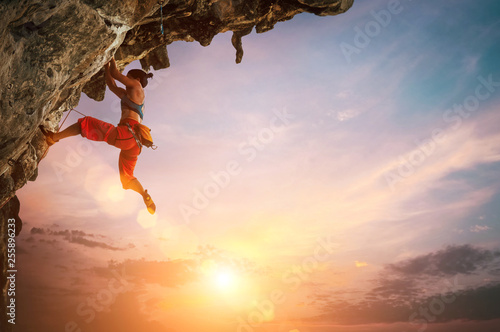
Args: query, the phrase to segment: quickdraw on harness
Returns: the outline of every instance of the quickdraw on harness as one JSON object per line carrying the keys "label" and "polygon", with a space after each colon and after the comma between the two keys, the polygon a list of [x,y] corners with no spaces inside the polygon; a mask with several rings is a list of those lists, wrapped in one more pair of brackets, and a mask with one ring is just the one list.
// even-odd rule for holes
{"label": "quickdraw on harness", "polygon": [[158,147],[153,144],[153,140],[148,127],[141,124],[137,124],[138,128],[136,132],[129,123],[126,123],[128,130],[132,135],[138,146],[142,149],[143,145],[154,150],[158,149],[156,148]]}

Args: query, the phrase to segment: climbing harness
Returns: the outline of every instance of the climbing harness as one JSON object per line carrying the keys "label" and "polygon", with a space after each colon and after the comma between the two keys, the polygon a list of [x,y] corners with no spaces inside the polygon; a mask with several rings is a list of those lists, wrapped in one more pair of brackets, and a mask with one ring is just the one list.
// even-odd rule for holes
{"label": "climbing harness", "polygon": [[142,145],[143,146],[140,140],[136,135],[136,134],[129,123],[126,123],[127,126],[130,133],[131,133],[139,148],[142,149]]}

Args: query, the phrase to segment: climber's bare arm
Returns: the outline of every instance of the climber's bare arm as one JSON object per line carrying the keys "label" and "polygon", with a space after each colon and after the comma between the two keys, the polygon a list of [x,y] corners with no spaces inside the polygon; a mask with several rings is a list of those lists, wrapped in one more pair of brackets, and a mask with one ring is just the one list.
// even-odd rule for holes
{"label": "climber's bare arm", "polygon": [[138,80],[130,78],[122,74],[118,69],[114,58],[113,57],[109,63],[109,68],[111,76],[123,84],[128,88],[126,89],[141,87],[140,83]]}
{"label": "climber's bare arm", "polygon": [[105,80],[107,85],[111,91],[121,99],[125,94],[126,96],[126,90],[122,88],[117,86],[115,81],[111,74],[110,65],[108,62],[105,66]]}

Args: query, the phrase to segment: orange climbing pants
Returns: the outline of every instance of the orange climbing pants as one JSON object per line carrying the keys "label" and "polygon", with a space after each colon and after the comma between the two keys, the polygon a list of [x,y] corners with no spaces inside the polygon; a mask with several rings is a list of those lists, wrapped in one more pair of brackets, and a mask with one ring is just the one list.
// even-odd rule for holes
{"label": "orange climbing pants", "polygon": [[81,129],[81,135],[89,140],[98,141],[104,141],[111,145],[116,147],[121,150],[118,161],[120,177],[121,182],[124,189],[128,189],[128,185],[132,180],[136,179],[133,174],[141,150],[127,126],[127,122],[133,129],[139,123],[132,119],[124,119],[116,126],[89,116],[78,119]]}

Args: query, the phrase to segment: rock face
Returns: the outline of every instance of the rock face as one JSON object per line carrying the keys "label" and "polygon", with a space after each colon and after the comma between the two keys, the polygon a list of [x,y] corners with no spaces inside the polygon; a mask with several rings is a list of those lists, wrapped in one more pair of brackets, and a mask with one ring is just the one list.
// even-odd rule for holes
{"label": "rock face", "polygon": [[105,86],[102,68],[114,54],[120,68],[139,58],[144,70],[167,68],[169,63],[166,45],[176,41],[196,41],[206,47],[217,33],[233,31],[232,43],[236,50],[236,62],[240,62],[243,56],[242,37],[250,33],[254,27],[259,34],[271,30],[277,22],[291,19],[296,14],[307,12],[322,16],[339,14],[348,10],[355,0],[163,0],[79,0],[1,0],[0,5],[0,122],[0,215],[4,220],[11,208],[8,203],[18,189],[36,178],[38,162],[44,157],[48,148],[38,126],[56,131],[63,112],[76,107],[82,92],[98,101],[104,98]]}

